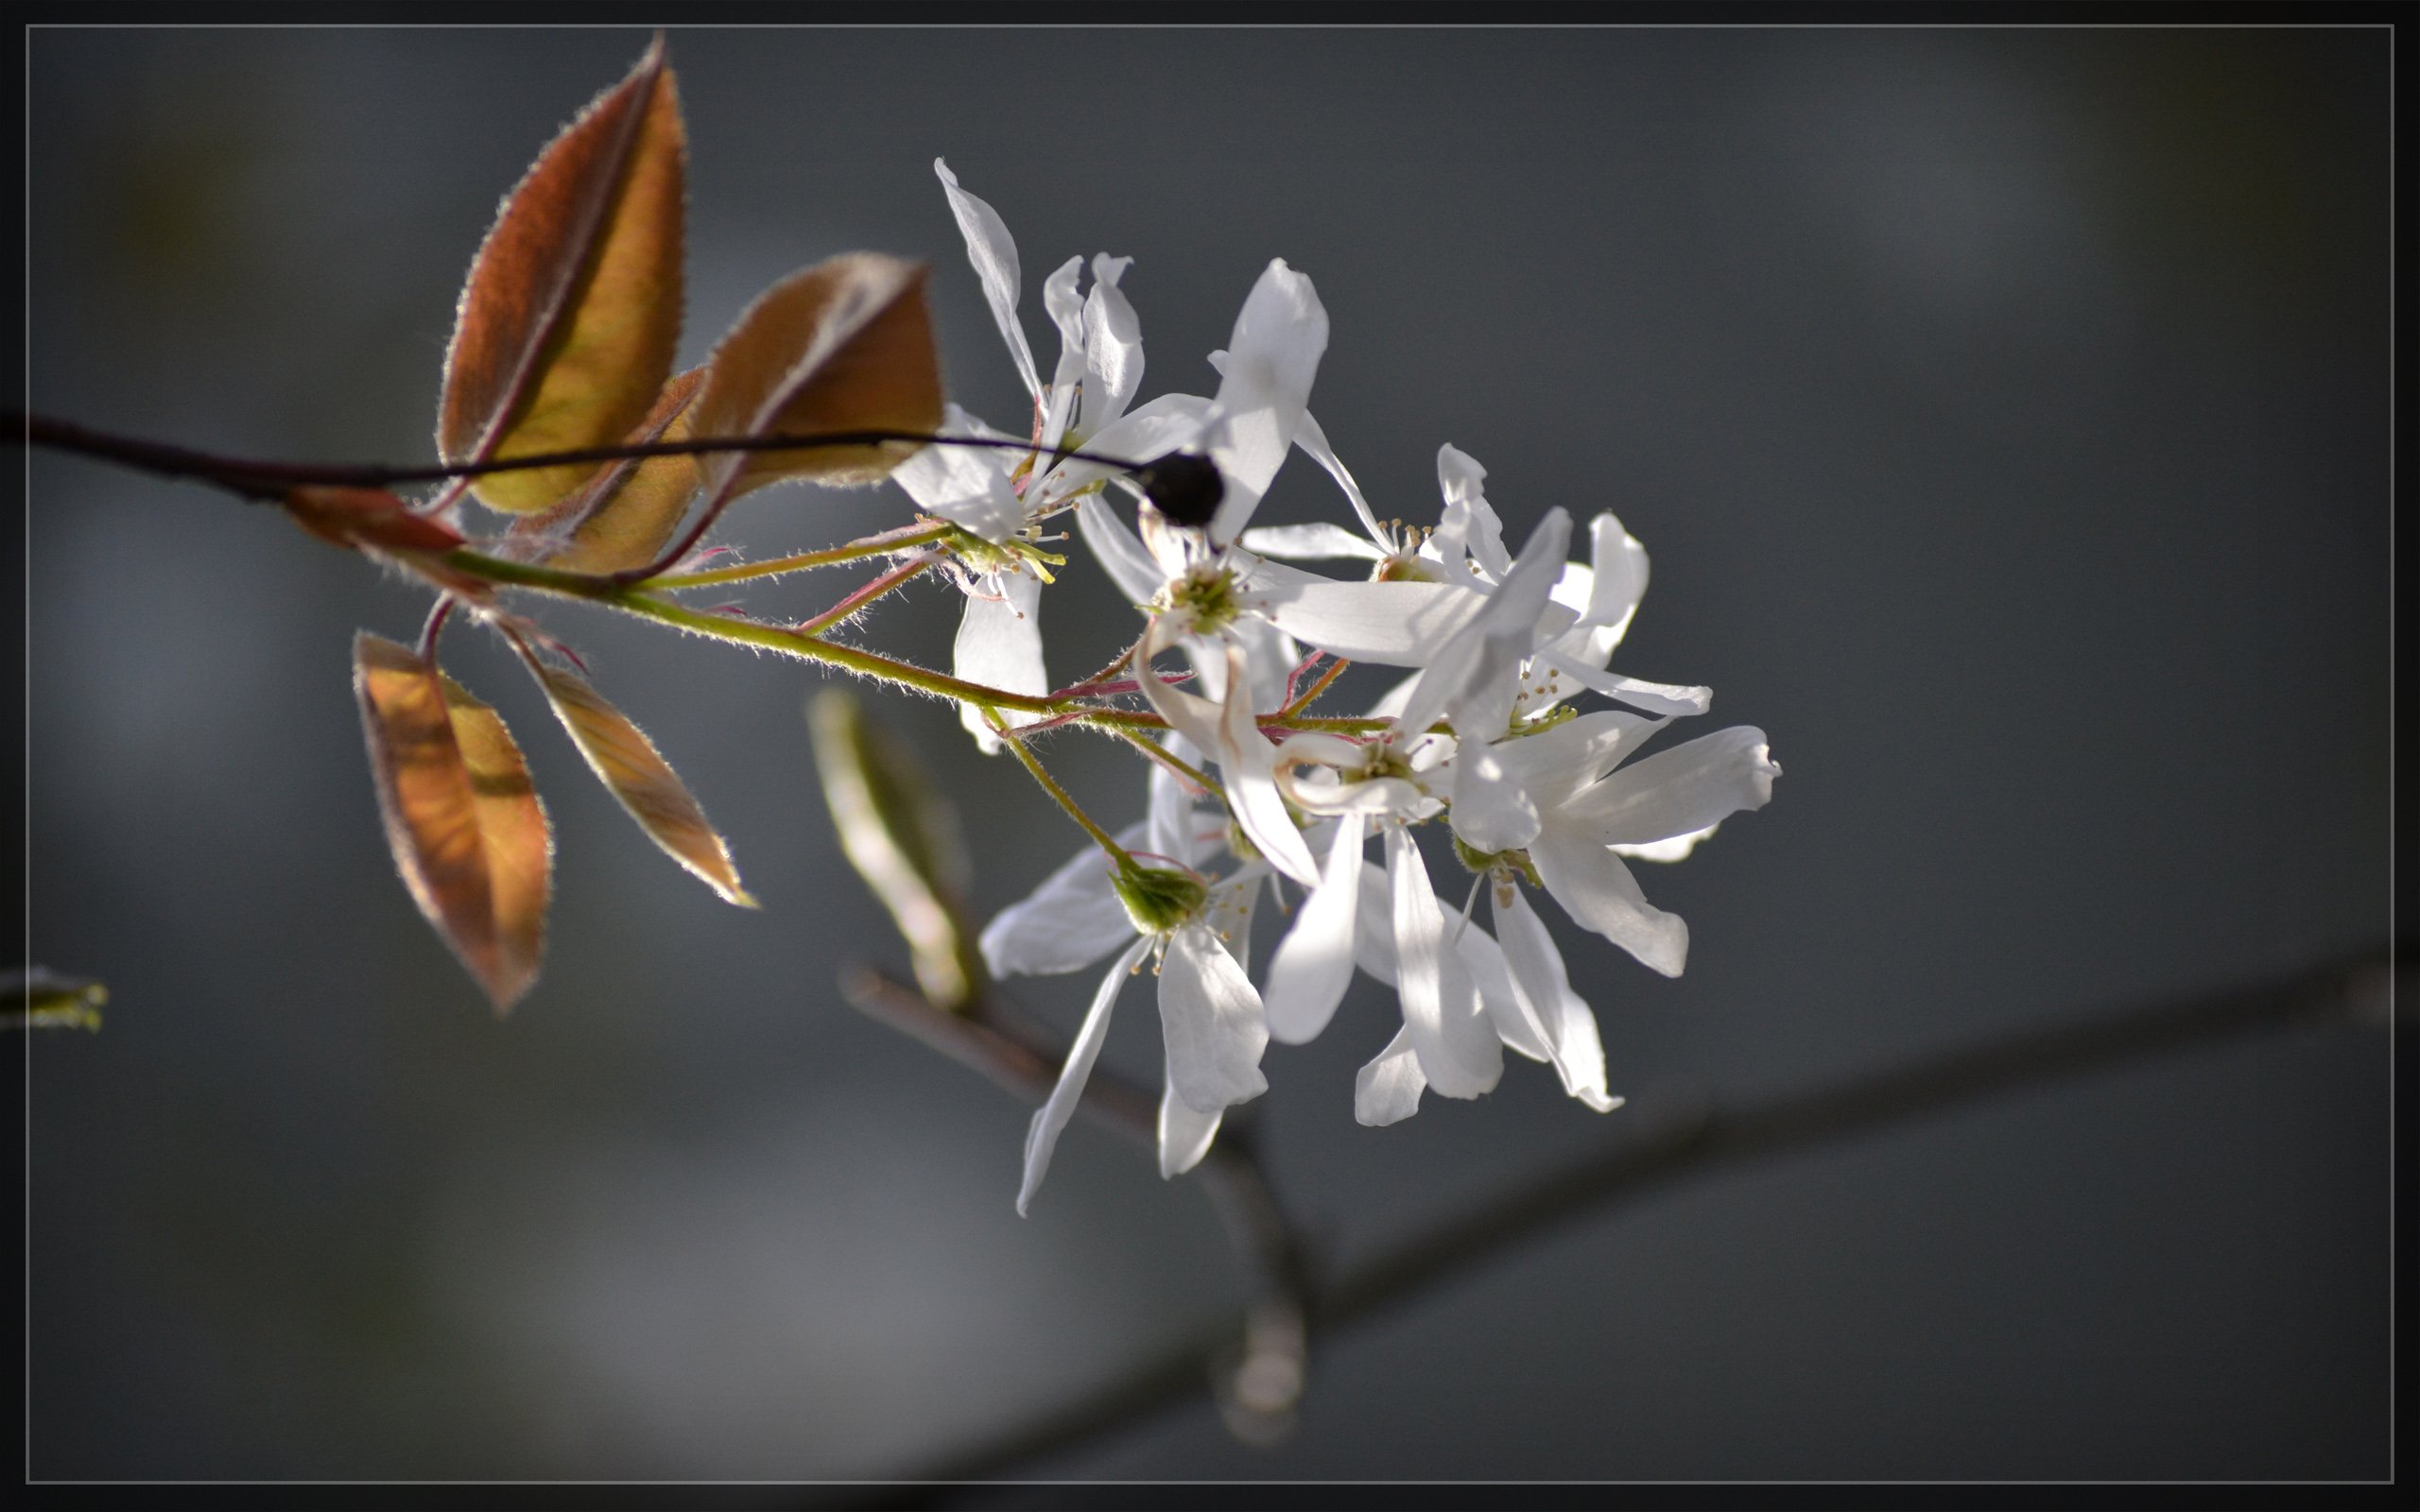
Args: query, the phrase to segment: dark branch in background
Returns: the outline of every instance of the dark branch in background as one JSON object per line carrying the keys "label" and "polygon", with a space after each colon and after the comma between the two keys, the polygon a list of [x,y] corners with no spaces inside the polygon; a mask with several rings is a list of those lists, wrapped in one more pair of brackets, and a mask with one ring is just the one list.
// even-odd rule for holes
{"label": "dark branch in background", "polygon": [[[163,476],[204,482],[255,500],[280,503],[293,488],[310,486],[385,489],[402,485],[448,481],[503,472],[662,456],[868,446],[888,443],[939,444],[1022,452],[1036,451],[1032,443],[1002,438],[957,437],[909,431],[866,430],[810,435],[702,438],[565,450],[469,463],[406,466],[288,463],[229,457],[169,444],[114,435],[40,416],[10,415],[0,426],[9,436],[22,436],[25,444],[107,460]],[[1114,468],[1150,485],[1155,466],[1173,459],[1145,461],[1110,457],[1072,448],[1052,453],[1052,464],[1071,458]],[[1190,487],[1197,480],[1188,472],[1177,480]]]}
{"label": "dark branch in background", "polygon": [[[1189,1386],[1215,1388],[1230,1427],[1246,1441],[1270,1441],[1288,1432],[1305,1380],[1309,1278],[1302,1251],[1263,1174],[1253,1143],[1242,1130],[1227,1126],[1196,1169],[1234,1246],[1253,1274],[1256,1299],[1238,1328],[1232,1328],[1190,1365]],[[917,990],[869,968],[845,972],[840,988],[853,1005],[1037,1105],[1049,1096],[1065,1052],[1046,1049],[1047,1036],[987,989],[956,1012],[933,1005]],[[1158,1098],[1098,1066],[1087,1081],[1078,1110],[1151,1153],[1157,1149]]]}
{"label": "dark branch in background", "polygon": [[[2371,954],[2254,987],[2123,1009],[1927,1057],[1823,1088],[1728,1108],[1710,1096],[1634,1105],[1613,1146],[1497,1196],[1302,1293],[1307,1323],[1325,1336],[1369,1321],[1448,1280],[1469,1275],[1535,1239],[1679,1180],[1815,1147],[1976,1103],[2259,1031],[2320,1022],[2387,1022],[2394,970],[2386,954]],[[887,1505],[929,1504],[946,1492],[927,1483],[1001,1479],[1198,1397],[1227,1362],[1237,1327],[1230,1322],[1150,1358],[1078,1400],[970,1452],[909,1469]],[[978,1034],[951,1044],[918,1034],[1004,1084],[1037,1097],[1047,1091],[1054,1062],[1023,1043],[1014,1068]],[[924,1011],[901,1017],[873,1009],[903,1027],[945,1017],[900,988],[891,989]],[[1100,1113],[1118,1123],[1135,1115],[1115,1108],[1118,1098],[1150,1099],[1123,1087],[1104,1096]],[[942,1039],[968,1025],[942,1027]]]}

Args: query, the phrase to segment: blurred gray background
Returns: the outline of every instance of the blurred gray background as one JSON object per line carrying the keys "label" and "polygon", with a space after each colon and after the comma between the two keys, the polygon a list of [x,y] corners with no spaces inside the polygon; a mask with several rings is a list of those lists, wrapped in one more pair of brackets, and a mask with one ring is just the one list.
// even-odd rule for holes
{"label": "blurred gray background", "polygon": [[[1607,1039],[1615,1091],[1773,1091],[2152,995],[2222,987],[2385,940],[2388,925],[2388,41],[2377,30],[674,30],[692,157],[686,364],[774,277],[855,247],[928,258],[953,392],[1012,427],[1024,405],[929,165],[941,154],[1018,236],[1040,351],[1039,277],[1072,253],[1130,254],[1154,393],[1215,385],[1204,360],[1270,256],[1311,273],[1334,320],[1313,405],[1384,514],[1433,521],[1438,443],[1474,453],[1516,538],[1548,507],[1620,512],[1655,569],[1622,668],[1717,689],[1715,722],[1763,726],[1786,771],[1773,804],[1643,885],[1694,929],[1689,974],[1668,982],[1550,915]],[[347,679],[351,632],[411,633],[424,596],[217,495],[47,455],[30,464],[33,956],[110,983],[107,1028],[32,1043],[31,1472],[40,1477],[879,1477],[909,1473],[1066,1399],[1238,1305],[1245,1288],[1199,1189],[1080,1125],[1028,1222],[1011,1211],[1026,1108],[838,1001],[839,965],[905,955],[835,847],[801,722],[813,671],[546,606],[729,833],[763,914],[726,908],[636,834],[505,656],[458,633],[447,662],[512,722],[558,825],[558,895],[543,982],[500,1023],[414,911],[384,853]],[[1270,1451],[1229,1441],[1207,1402],[1030,1469],[1098,1477],[2352,1478],[2388,1469],[2386,1037],[2351,1027],[2269,1035],[2061,1086],[1667,1193],[1530,1247],[1321,1350],[1299,1433]],[[31,36],[31,403],[45,413],[246,455],[337,460],[424,458],[458,284],[500,197],[562,122],[643,50],[641,30],[40,30]],[[1258,1122],[1280,1191],[1331,1263],[1353,1260],[1619,1132],[1517,1059],[1495,1094],[1374,1131],[1351,1120],[1352,1072],[1393,1031],[1392,998],[1364,981],[1317,1045],[1271,1049]],[[943,706],[878,701],[954,792],[976,835],[980,910],[1012,902],[1080,842],[1012,765],[977,757]],[[759,557],[905,520],[890,489],[754,498],[723,532]],[[1086,672],[1132,633],[1132,613],[1081,557],[1044,606],[1057,675]],[[1045,754],[1105,818],[1140,813],[1132,755],[1076,734]],[[938,584],[881,609],[867,642],[942,663],[959,609]],[[1334,490],[1297,457],[1261,519],[1344,518]],[[1156,1015],[1132,991],[1107,1060],[1155,1079]],[[1088,972],[1016,989],[1063,1032],[1093,986]],[[805,614],[842,585],[829,576],[751,591],[752,607]]]}

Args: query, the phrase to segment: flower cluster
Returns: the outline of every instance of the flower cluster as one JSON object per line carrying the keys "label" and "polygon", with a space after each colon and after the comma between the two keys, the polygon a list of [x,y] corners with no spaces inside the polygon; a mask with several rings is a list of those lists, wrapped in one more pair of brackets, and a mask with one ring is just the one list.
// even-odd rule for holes
{"label": "flower cluster", "polygon": [[[1356,1116],[1386,1125],[1414,1113],[1424,1091],[1471,1099],[1497,1084],[1505,1048],[1552,1066],[1568,1093],[1599,1112],[1614,1108],[1598,1026],[1526,891],[1542,888],[1576,921],[1668,976],[1684,970],[1686,926],[1648,902],[1625,861],[1677,861],[1732,814],[1763,806],[1778,773],[1761,730],[1737,726],[1640,756],[1665,724],[1708,711],[1709,689],[1645,681],[1608,670],[1648,585],[1646,552],[1610,512],[1587,522],[1587,561],[1571,560],[1573,521],[1556,507],[1512,551],[1476,460],[1449,444],[1437,454],[1442,509],[1430,529],[1380,521],[1306,406],[1329,327],[1310,278],[1273,260],[1246,297],[1210,397],[1171,393],[1134,405],[1144,367],[1139,323],[1121,284],[1131,259],[1069,258],[1042,285],[1061,351],[1046,382],[1017,316],[1022,281],[1015,245],[1000,216],[937,160],[936,170],[1033,410],[1029,449],[927,448],[893,474],[922,507],[973,538],[959,573],[967,596],[955,669],[967,681],[1036,696],[1049,689],[1037,614],[1049,565],[1045,523],[1069,515],[1097,561],[1146,618],[1130,656],[1078,690],[1105,698],[1137,692],[1161,717],[1144,818],[1073,858],[982,932],[985,963],[997,975],[1072,972],[1111,959],[1056,1088],[1030,1125],[1018,1211],[1026,1211],[1090,1074],[1125,981],[1154,960],[1165,1046],[1159,1165],[1170,1177],[1203,1158],[1227,1108],[1262,1093],[1267,1043],[1310,1040],[1330,1020],[1357,967],[1396,990],[1403,1028],[1357,1077]],[[1334,479],[1360,530],[1332,524],[1251,528],[1262,494],[1296,448]],[[1223,486],[1200,519],[1155,507],[1133,480],[1096,457],[1157,458],[1175,452],[1206,456]],[[1304,720],[1305,679],[1325,659],[1351,661],[1402,668],[1405,677],[1359,720]],[[1471,881],[1467,898],[1440,897],[1413,831],[1441,819]],[[1288,927],[1254,984],[1250,926],[1264,888],[1284,907],[1288,882],[1299,894]],[[967,703],[967,728],[993,751],[1041,717]],[[1323,559],[1368,564],[1364,581],[1334,578],[1291,564]],[[1002,437],[952,405],[953,435]],[[1112,487],[1136,498],[1136,529],[1112,506]],[[1492,930],[1472,917],[1484,891]],[[1584,694],[1618,705],[1581,712]],[[1161,671],[1172,652],[1190,672]]]}

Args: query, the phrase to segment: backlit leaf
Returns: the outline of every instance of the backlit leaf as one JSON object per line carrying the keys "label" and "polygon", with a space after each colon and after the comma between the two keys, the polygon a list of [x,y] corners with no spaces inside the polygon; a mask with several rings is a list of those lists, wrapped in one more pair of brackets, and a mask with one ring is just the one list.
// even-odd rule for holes
{"label": "backlit leaf", "polygon": [[290,490],[285,501],[289,516],[307,532],[328,542],[350,550],[364,546],[398,553],[424,552],[442,554],[462,546],[464,538],[439,520],[414,512],[405,501],[388,490],[306,485]]}
{"label": "backlit leaf", "polygon": [[[641,421],[670,371],[681,321],[685,143],[675,87],[659,38],[623,83],[603,94],[549,145],[508,198],[473,264],[447,353],[438,441],[447,462],[467,462],[614,443]],[[593,469],[571,466],[487,474],[472,485],[478,499],[515,513],[545,508],[580,486]]]}
{"label": "backlit leaf", "polygon": [[709,823],[699,804],[647,736],[578,673],[547,665],[525,650],[524,658],[546,693],[554,711],[597,776],[655,843],[730,902],[753,908],[757,902],[743,887],[726,843]]}
{"label": "backlit leaf", "polygon": [[284,501],[289,518],[313,536],[339,547],[359,552],[416,575],[431,586],[474,603],[489,604],[493,600],[493,583],[453,566],[448,555],[464,544],[464,538],[440,520],[417,513],[401,498],[386,490],[306,485],[290,490]]}
{"label": "backlit leaf", "polygon": [[968,864],[954,808],[930,781],[908,747],[869,717],[855,696],[837,688],[818,693],[807,713],[819,773],[843,851],[890,915],[910,948],[916,977],[929,1002],[954,1011],[970,1002],[983,979],[983,968],[965,922],[963,903]]}
{"label": "backlit leaf", "polygon": [[[942,389],[925,294],[926,267],[880,254],[855,253],[835,257],[777,283],[749,307],[711,357],[705,386],[688,418],[692,434],[702,436],[818,435],[870,430],[930,433],[942,423]],[[835,486],[876,482],[919,448],[914,442],[720,455],[702,460],[705,497],[715,506],[766,484],[794,476]]]}
{"label": "backlit leaf", "polygon": [[[551,508],[515,522],[512,536],[551,537],[560,542],[545,559],[548,565],[570,571],[608,574],[649,562],[663,550],[695,497],[700,480],[696,457],[680,454],[605,464],[578,490]],[[706,370],[701,367],[675,376],[666,384],[650,411],[625,439],[633,445],[684,439],[689,434],[686,412],[702,384]]]}
{"label": "backlit leaf", "polygon": [[364,631],[355,640],[355,689],[388,839],[400,874],[423,912],[502,1012],[534,981],[542,947],[551,869],[551,839],[545,816],[517,747],[496,713],[410,649]]}

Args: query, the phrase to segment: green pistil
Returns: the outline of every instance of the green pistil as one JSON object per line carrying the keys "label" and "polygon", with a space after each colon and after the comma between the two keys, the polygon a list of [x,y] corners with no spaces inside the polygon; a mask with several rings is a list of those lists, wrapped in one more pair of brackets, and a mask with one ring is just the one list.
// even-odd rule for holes
{"label": "green pistil", "polygon": [[1197,634],[1212,634],[1236,621],[1240,613],[1232,575],[1222,566],[1204,564],[1163,589],[1161,611],[1178,616],[1179,622]]}
{"label": "green pistil", "polygon": [[1049,569],[1065,565],[1065,556],[1047,552],[1019,536],[996,544],[954,524],[935,542],[954,555],[971,572],[978,575],[1005,571],[1028,571],[1047,584],[1056,580]]}

